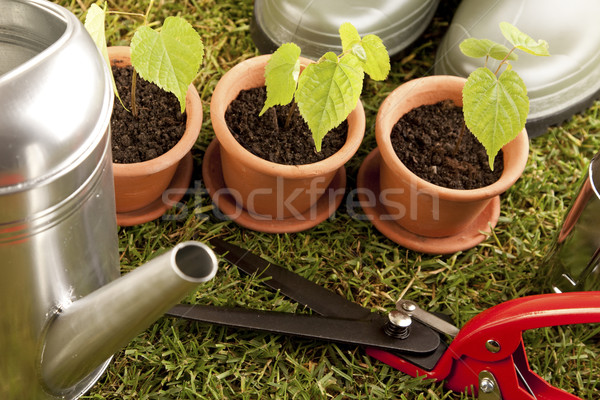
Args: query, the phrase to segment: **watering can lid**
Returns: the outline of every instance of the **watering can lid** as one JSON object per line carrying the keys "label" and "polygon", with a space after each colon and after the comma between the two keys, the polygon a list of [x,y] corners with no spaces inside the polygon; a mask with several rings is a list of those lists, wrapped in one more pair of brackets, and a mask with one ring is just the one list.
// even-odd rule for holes
{"label": "watering can lid", "polygon": [[0,60],[0,141],[0,194],[23,190],[32,185],[39,186],[73,170],[90,155],[108,134],[113,97],[108,68],[101,55],[80,21],[71,13],[62,7],[44,0],[2,0],[0,4],[0,53],[4,55]]}

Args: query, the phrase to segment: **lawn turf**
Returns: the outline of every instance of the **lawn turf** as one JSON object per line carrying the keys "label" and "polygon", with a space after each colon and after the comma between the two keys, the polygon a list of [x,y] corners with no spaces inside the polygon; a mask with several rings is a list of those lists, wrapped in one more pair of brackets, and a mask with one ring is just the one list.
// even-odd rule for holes
{"label": "lawn turf", "polygon": [[[266,234],[254,232],[218,217],[206,193],[195,189],[164,218],[141,225],[119,229],[119,248],[123,274],[182,241],[193,239],[204,241],[216,236],[243,246],[343,296],[373,310],[392,310],[398,297],[414,300],[427,310],[449,313],[459,327],[483,310],[510,299],[548,291],[542,264],[565,212],[577,192],[578,182],[594,154],[600,149],[600,103],[596,103],[584,113],[575,116],[531,142],[530,159],[521,179],[502,196],[501,217],[491,236],[475,248],[448,256],[429,256],[402,248],[379,233],[369,222],[356,217],[349,196],[332,218],[305,232],[294,234]],[[127,347],[116,353],[106,373],[83,399],[313,399],[326,398],[467,399],[473,397],[444,390],[442,383],[412,378],[368,357],[361,348],[190,322],[164,317],[131,341]],[[204,124],[193,151],[195,171],[191,188],[201,189],[201,164],[205,150],[214,137],[209,116],[210,96],[220,76],[240,61],[259,54],[249,35],[253,9],[251,0],[210,0],[156,1],[149,16],[153,26],[160,26],[165,17],[177,14],[187,19],[202,36],[207,54],[195,82],[204,105]],[[585,399],[597,397],[599,362],[598,325],[540,329],[525,334],[531,368],[550,382]],[[349,194],[356,186],[355,176],[362,161],[375,146],[374,122],[377,109],[387,94],[406,80],[432,74],[435,51],[459,1],[443,1],[425,33],[393,61],[391,74],[385,82],[366,80],[362,98],[367,118],[366,136],[357,155],[347,164]],[[221,262],[217,277],[183,300],[189,303],[235,306],[303,313],[302,307],[252,281],[226,262]],[[109,45],[127,45],[141,18],[132,15],[111,14],[107,21]],[[107,3],[110,10],[125,13],[145,13],[148,1],[112,0]],[[83,19],[91,0],[57,1]]]}

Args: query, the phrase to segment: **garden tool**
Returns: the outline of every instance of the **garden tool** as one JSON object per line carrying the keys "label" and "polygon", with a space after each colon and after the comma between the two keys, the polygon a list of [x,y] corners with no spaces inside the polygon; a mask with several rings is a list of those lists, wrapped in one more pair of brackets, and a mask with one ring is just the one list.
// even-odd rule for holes
{"label": "garden tool", "polygon": [[371,311],[336,294],[286,269],[271,263],[241,248],[214,238],[211,242],[217,253],[246,273],[261,279],[263,283],[313,310],[318,315],[259,311],[250,309],[181,304],[168,311],[167,315],[193,320],[241,328],[260,330],[355,345],[364,346],[368,354],[409,375],[445,381],[450,390],[470,392],[480,400],[577,399],[577,397],[550,385],[530,369],[524,347],[522,333],[527,330],[558,325],[600,322],[600,292],[549,294],[525,297],[507,301],[482,312],[459,329],[445,315],[427,312],[409,299],[396,302],[396,309],[386,315]]}
{"label": "garden tool", "polygon": [[550,281],[553,291],[558,292],[600,290],[600,152],[591,161],[587,173],[582,180],[578,194],[566,214],[562,225],[554,241],[553,247],[544,263],[543,273],[550,271]]}
{"label": "garden tool", "polygon": [[79,20],[65,9],[45,0],[1,0],[0,6],[0,269],[2,276],[0,283],[0,399],[12,400],[72,399],[80,396],[100,377],[113,354],[201,283],[214,277],[217,266],[216,257],[210,248],[198,242],[184,242],[118,280],[120,268],[113,183],[109,125],[113,101],[111,81],[107,65]]}

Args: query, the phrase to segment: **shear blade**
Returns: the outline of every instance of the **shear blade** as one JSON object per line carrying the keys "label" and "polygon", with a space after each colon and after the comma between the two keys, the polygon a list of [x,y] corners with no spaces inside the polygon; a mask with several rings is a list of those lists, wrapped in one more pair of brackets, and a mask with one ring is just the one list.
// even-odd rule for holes
{"label": "shear blade", "polygon": [[180,304],[168,311],[166,315],[202,322],[213,323],[233,327],[265,331],[282,334],[355,345],[376,347],[384,350],[415,353],[426,353],[435,351],[441,343],[439,335],[427,327],[417,322],[411,326],[411,333],[406,339],[396,339],[387,335],[383,328],[386,322],[386,317],[374,313],[370,320],[353,320],[311,315],[263,311],[239,308],[232,308],[198,305],[186,305]]}
{"label": "shear blade", "polygon": [[280,266],[271,263],[245,249],[219,239],[215,238],[210,240],[210,244],[214,247],[215,252],[247,274],[271,278],[263,282],[266,285],[316,312],[321,315],[347,319],[362,319],[369,318],[372,312],[368,309],[348,300],[305,278]]}
{"label": "shear blade", "polygon": [[370,346],[408,354],[421,355],[433,352],[440,347],[441,340],[438,334],[430,328],[414,319],[408,337],[404,339],[394,338],[385,333],[384,327],[389,320],[387,316],[376,313],[349,300],[291,271],[276,265],[245,249],[214,237],[210,242],[215,252],[247,274],[266,279],[261,282],[314,311],[317,315],[270,312],[246,309],[205,306],[179,305],[170,310],[166,315],[235,327],[267,331],[277,333],[363,346]]}

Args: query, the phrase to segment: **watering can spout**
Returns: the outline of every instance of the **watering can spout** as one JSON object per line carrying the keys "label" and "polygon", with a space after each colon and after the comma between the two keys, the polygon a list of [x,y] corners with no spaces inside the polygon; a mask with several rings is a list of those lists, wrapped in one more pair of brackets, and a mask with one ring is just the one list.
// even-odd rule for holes
{"label": "watering can spout", "polygon": [[72,386],[103,363],[138,334],[149,326],[200,283],[208,281],[215,276],[217,268],[217,260],[211,249],[204,244],[197,242],[182,242],[168,252],[157,257],[146,264],[74,302],[59,312],[49,324],[42,353],[41,375],[47,387],[53,392],[60,392]]}

